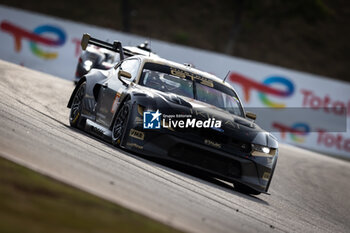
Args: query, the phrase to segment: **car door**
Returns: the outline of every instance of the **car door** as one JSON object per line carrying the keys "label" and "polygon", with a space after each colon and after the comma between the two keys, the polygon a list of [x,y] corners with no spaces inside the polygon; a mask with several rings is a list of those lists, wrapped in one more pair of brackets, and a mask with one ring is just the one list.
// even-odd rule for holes
{"label": "car door", "polygon": [[131,75],[131,80],[126,80],[128,83],[136,78],[137,73],[140,66],[140,61],[136,58],[131,58],[125,60],[119,65],[108,79],[101,83],[101,87],[96,108],[96,122],[106,127],[110,126],[112,120],[115,112],[119,104],[121,94],[122,94],[127,87],[127,85],[124,85],[118,78],[118,74],[119,70],[128,71]]}

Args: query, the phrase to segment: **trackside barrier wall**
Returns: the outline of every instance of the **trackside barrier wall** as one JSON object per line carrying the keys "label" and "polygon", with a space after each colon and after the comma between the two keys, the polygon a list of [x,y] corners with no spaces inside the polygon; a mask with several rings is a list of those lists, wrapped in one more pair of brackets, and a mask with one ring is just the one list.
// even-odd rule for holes
{"label": "trackside barrier wall", "polygon": [[[350,84],[306,73],[225,55],[173,44],[151,39],[152,50],[162,57],[181,63],[190,63],[203,70],[223,78],[230,71],[227,81],[231,83],[238,92],[245,107],[258,111],[258,123],[278,137],[280,142],[287,143],[325,153],[350,159],[350,129],[349,125],[350,111]],[[87,32],[97,38],[110,41],[117,40],[121,41],[125,47],[139,44],[150,38],[147,38],[52,17],[8,7],[0,5],[0,58],[18,64],[34,69],[55,75],[64,79],[73,80],[78,57],[81,53],[80,46],[80,41],[82,34]],[[285,110],[285,112],[272,109],[276,107]],[[259,115],[259,111],[266,112]],[[307,113],[312,114],[306,117]]]}

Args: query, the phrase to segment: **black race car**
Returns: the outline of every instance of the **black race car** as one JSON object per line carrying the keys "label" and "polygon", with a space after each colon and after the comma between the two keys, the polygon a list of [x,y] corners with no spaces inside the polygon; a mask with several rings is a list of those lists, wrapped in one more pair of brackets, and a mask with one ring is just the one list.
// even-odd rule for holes
{"label": "black race car", "polygon": [[116,146],[149,156],[153,156],[173,161],[201,171],[213,177],[232,182],[237,190],[256,195],[262,193],[267,193],[278,158],[278,143],[275,137],[262,129],[254,123],[255,115],[251,113],[246,113],[234,89],[227,83],[213,75],[200,71],[189,66],[176,63],[164,59],[137,55],[124,58],[123,48],[119,42],[109,43],[98,40],[85,34],[82,40],[82,48],[85,49],[89,43],[113,51],[120,54],[122,60],[114,67],[108,70],[101,70],[93,69],[80,79],[70,98],[68,105],[71,109],[69,119],[71,126],[79,128],[111,142]]}

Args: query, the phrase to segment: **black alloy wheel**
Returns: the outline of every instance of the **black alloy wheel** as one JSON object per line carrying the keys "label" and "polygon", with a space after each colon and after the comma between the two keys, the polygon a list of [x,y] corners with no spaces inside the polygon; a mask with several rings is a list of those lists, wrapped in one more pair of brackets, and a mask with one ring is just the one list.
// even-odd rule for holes
{"label": "black alloy wheel", "polygon": [[86,86],[86,82],[85,82],[81,84],[75,95],[72,103],[71,108],[69,119],[70,124],[71,126],[76,128],[81,127],[83,118],[82,120],[81,114],[83,104],[83,100],[85,95]]}
{"label": "black alloy wheel", "polygon": [[127,125],[129,115],[130,111],[130,105],[128,102],[124,102],[123,106],[122,106],[118,112],[115,120],[113,125],[112,134],[112,141],[113,145],[118,146],[120,146],[121,140]]}

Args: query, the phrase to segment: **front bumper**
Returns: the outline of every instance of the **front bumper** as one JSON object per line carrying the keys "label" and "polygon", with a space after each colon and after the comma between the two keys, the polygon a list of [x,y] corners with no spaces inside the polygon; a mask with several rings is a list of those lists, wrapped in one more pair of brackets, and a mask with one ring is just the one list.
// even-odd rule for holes
{"label": "front bumper", "polygon": [[130,150],[146,155],[170,160],[205,172],[209,175],[230,182],[238,182],[247,185],[253,189],[263,193],[267,193],[268,189],[278,157],[278,150],[273,158],[256,157],[252,156],[247,152],[243,152],[240,148],[228,147],[217,148],[212,145],[207,145],[203,142],[206,140],[198,136],[191,135],[162,128],[157,130],[145,130],[135,120],[133,124],[130,124],[125,134],[122,142],[122,146]]}

